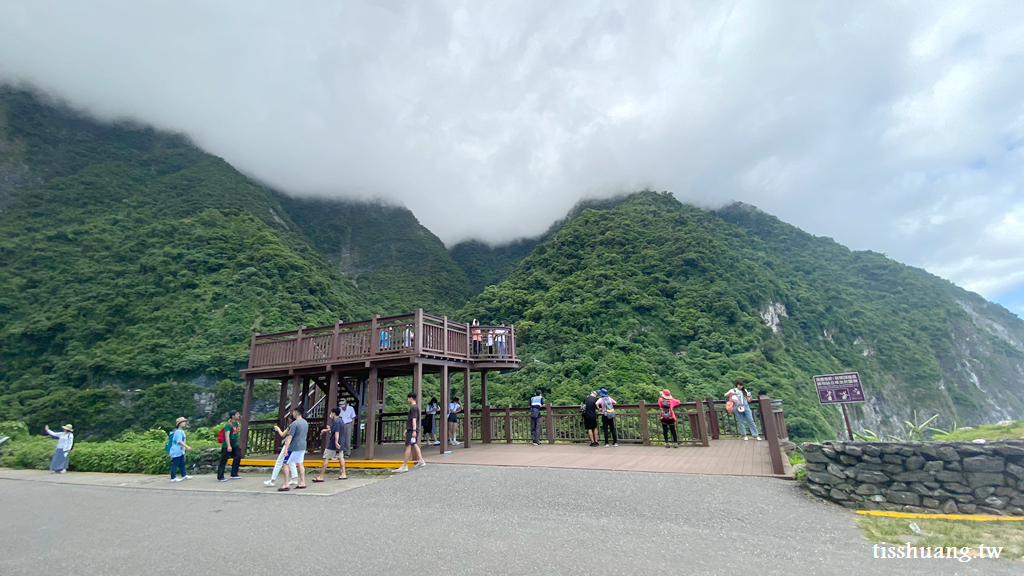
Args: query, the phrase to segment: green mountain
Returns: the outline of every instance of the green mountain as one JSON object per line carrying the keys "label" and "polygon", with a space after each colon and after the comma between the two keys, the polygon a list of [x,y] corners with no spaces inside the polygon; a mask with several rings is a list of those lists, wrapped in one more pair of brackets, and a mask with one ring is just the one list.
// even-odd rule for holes
{"label": "green mountain", "polygon": [[[468,241],[448,249],[406,209],[383,204],[291,198],[252,181],[182,137],[133,124],[99,122],[26,91],[6,87],[0,91],[0,417],[25,420],[35,429],[71,420],[84,437],[113,436],[125,429],[169,424],[180,413],[213,421],[241,401],[236,369],[245,364],[250,334],[407,311],[419,307],[457,317],[516,323],[523,369],[492,379],[491,402],[521,404],[539,387],[556,403],[576,403],[590,389],[608,385],[620,401],[651,400],[666,386],[688,398],[720,395],[737,377],[785,401],[791,433],[796,438],[833,437],[839,427],[838,410],[818,405],[809,376],[851,370],[861,372],[871,400],[853,413],[858,425],[890,431],[914,411],[942,414],[941,426],[1024,417],[1024,322],[1004,309],[929,274],[869,252],[853,252],[826,238],[815,238],[749,206],[735,205],[713,212],[682,204],[669,195],[650,192],[581,204],[540,237],[496,247]],[[271,386],[256,391],[263,410],[277,401]]]}
{"label": "green mountain", "polygon": [[440,239],[420,224],[412,212],[405,208],[381,203],[299,198],[278,195],[279,200],[284,210],[323,255],[346,277],[354,282],[363,298],[375,312],[385,315],[406,313],[421,307],[435,314],[450,314],[459,309],[476,293],[462,268],[449,255]]}
{"label": "green mountain", "polygon": [[1024,384],[1024,323],[1005,310],[932,275],[869,252],[853,252],[827,239],[816,238],[746,205],[735,205],[716,212],[681,204],[670,195],[644,191],[598,209],[585,208],[532,251],[503,282],[487,288],[467,305],[462,315],[516,322],[524,368],[494,380],[495,402],[522,402],[532,388],[541,387],[554,402],[575,403],[590,389],[607,385],[624,401],[653,400],[659,387],[673,388],[687,398],[722,395],[736,378],[786,401],[791,435],[801,438],[834,436],[839,425],[837,408],[819,406],[810,376],[854,370],[862,373],[871,401],[853,413],[859,424],[891,430],[914,410],[943,415],[946,426],[955,420],[960,424],[1024,415],[1020,392]]}
{"label": "green mountain", "polygon": [[225,162],[198,149],[185,138],[134,125],[100,123],[27,92],[0,87],[0,177],[3,208],[0,218],[0,419],[27,416],[31,425],[41,426],[46,416],[80,403],[109,406],[81,419],[84,433],[103,433],[111,426],[99,422],[131,417],[120,409],[131,401],[122,394],[124,388],[144,388],[163,379],[237,376],[236,369],[246,361],[251,331],[268,331],[366,316],[370,309],[358,299],[355,286],[336,272],[312,246],[282,209],[274,193],[244,177]]}

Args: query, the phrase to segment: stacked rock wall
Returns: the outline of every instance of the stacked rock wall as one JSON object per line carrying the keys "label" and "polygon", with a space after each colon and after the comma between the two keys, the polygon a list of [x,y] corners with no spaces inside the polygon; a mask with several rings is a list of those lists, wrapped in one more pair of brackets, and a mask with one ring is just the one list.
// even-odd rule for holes
{"label": "stacked rock wall", "polygon": [[802,448],[806,461],[806,478],[809,490],[816,495],[850,508],[925,513],[1013,515],[1024,515],[1024,441],[1000,441],[983,444],[924,442],[829,442],[821,444],[803,444]]}

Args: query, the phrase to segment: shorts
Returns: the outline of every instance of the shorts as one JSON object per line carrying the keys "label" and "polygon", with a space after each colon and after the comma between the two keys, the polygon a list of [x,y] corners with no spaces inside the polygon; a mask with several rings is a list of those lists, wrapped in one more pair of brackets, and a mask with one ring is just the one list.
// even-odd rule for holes
{"label": "shorts", "polygon": [[428,434],[433,432],[433,415],[428,415],[423,418],[422,427],[423,432]]}
{"label": "shorts", "polygon": [[458,418],[456,413],[450,413],[448,416],[447,421],[450,423],[456,423]]}
{"label": "shorts", "polygon": [[583,416],[584,421],[585,429],[590,430],[595,429],[596,431],[597,427],[597,418],[593,417]]}
{"label": "shorts", "polygon": [[418,444],[418,438],[414,438],[413,435],[414,431],[408,430],[406,432],[405,446],[412,446]]}
{"label": "shorts", "polygon": [[323,459],[327,460],[334,459],[343,459],[343,454],[342,450],[325,449],[323,455]]}
{"label": "shorts", "polygon": [[283,464],[300,464],[304,462],[305,449],[301,451],[289,451]]}

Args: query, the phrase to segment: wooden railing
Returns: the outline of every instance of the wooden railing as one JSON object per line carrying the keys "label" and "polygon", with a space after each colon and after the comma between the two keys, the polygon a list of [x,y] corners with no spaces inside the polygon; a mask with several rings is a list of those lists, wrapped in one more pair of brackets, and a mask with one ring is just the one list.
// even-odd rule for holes
{"label": "wooden railing", "polygon": [[515,332],[514,326],[472,326],[417,311],[413,314],[382,318],[374,316],[371,320],[311,328],[303,327],[295,331],[270,334],[254,334],[251,341],[249,369],[316,365],[334,362],[355,362],[395,356],[418,354],[470,361],[517,362]]}
{"label": "wooden railing", "polygon": [[[279,423],[275,420],[258,420],[249,422],[245,453],[253,455],[272,454],[279,452],[281,445],[281,440],[272,428]],[[319,452],[323,450],[325,438],[320,432],[324,427],[324,418],[305,418],[308,424],[307,443],[306,453]]]}
{"label": "wooden railing", "polygon": [[[725,406],[727,401],[708,398],[707,403],[713,406],[713,413],[709,413],[709,428],[712,440],[724,437],[737,437],[741,436],[735,415],[728,412]],[[779,440],[788,440],[788,431],[786,427],[784,412],[782,406],[782,400],[774,399],[770,401],[772,408],[772,416],[774,420],[776,433]],[[755,421],[758,425],[759,432],[763,435],[766,429],[764,418],[758,401],[752,400],[749,405],[753,411]]]}

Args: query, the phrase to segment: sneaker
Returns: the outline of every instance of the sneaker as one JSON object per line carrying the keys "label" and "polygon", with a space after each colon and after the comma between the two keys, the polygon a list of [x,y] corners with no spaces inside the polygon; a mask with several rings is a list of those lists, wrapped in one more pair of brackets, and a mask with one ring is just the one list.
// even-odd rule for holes
{"label": "sneaker", "polygon": [[185,475],[183,478],[183,479],[188,480],[193,478],[193,476],[189,475]]}
{"label": "sneaker", "polygon": [[408,466],[404,463],[394,472],[399,473],[403,473],[408,471]]}
{"label": "sneaker", "polygon": [[671,445],[670,444],[666,442],[665,444],[665,448],[671,448]]}
{"label": "sneaker", "polygon": [[297,478],[293,478],[289,483],[289,485],[296,485],[298,484],[298,480]]}
{"label": "sneaker", "polygon": [[233,480],[239,480],[243,478],[240,476],[230,476],[230,479]]}
{"label": "sneaker", "polygon": [[679,448],[680,446],[681,445],[677,442],[678,443],[673,444],[673,448]]}
{"label": "sneaker", "polygon": [[179,477],[180,478],[173,478],[169,481],[174,482],[179,482],[183,479]]}
{"label": "sneaker", "polygon": [[614,447],[618,447],[618,444],[617,443],[613,443],[612,446]]}
{"label": "sneaker", "polygon": [[275,481],[273,480],[268,480],[264,481],[264,483],[265,486],[271,487],[275,486]]}
{"label": "sneaker", "polygon": [[604,447],[610,447],[610,444],[606,443],[605,442]]}
{"label": "sneaker", "polygon": [[218,482],[227,482],[227,479],[225,478],[220,478],[219,477]]}
{"label": "sneaker", "polygon": [[420,461],[413,465],[414,468],[423,467],[427,466],[425,461]]}
{"label": "sneaker", "polygon": [[756,440],[758,441],[762,441],[764,439],[760,436],[757,436]]}
{"label": "sneaker", "polygon": [[749,436],[744,436],[744,441],[748,441],[749,440]]}
{"label": "sneaker", "polygon": [[433,442],[433,445],[437,446],[441,444],[442,443],[438,440]]}

